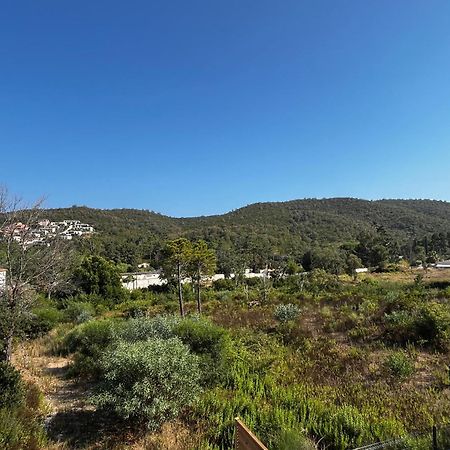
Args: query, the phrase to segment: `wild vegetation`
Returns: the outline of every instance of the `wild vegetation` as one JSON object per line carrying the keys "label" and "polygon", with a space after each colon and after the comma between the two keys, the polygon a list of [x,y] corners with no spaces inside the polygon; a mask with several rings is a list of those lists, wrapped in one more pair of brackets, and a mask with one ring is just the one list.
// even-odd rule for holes
{"label": "wild vegetation", "polygon": [[[404,438],[397,448],[423,450],[430,448],[430,429],[439,424],[439,450],[450,448],[450,274],[426,267],[431,258],[448,256],[442,243],[447,234],[416,243],[416,251],[423,244],[422,269],[411,269],[406,258],[400,259],[392,230],[380,227],[347,241],[307,248],[298,254],[251,253],[254,247],[246,247],[247,256],[240,263],[254,262],[274,269],[270,278],[244,279],[237,270],[235,278],[206,283],[203,276],[213,272],[217,260],[220,267],[220,242],[196,240],[199,235],[161,241],[158,256],[150,261],[167,275],[168,285],[130,292],[123,289],[119,278],[125,262],[106,256],[107,242],[104,236],[77,242],[69,249],[58,247],[58,259],[66,260],[69,271],[51,265],[53,283],[41,282],[40,272],[28,271],[27,266],[36,267],[37,249],[45,262],[57,247],[25,248],[5,238],[1,239],[0,264],[23,260],[26,269],[11,263],[6,286],[1,296],[0,336],[4,359],[0,364],[0,447],[15,449],[66,448],[230,449],[234,444],[234,417],[239,416],[270,449],[350,449],[375,442]],[[407,207],[420,214],[425,204],[434,209],[440,205],[413,202]],[[371,273],[359,275],[354,271],[361,263],[371,267]],[[382,204],[379,208],[407,208],[402,202]],[[188,236],[192,220],[181,220]],[[13,298],[10,293],[20,280],[21,289]],[[335,208],[335,203],[318,203],[327,210]],[[268,206],[252,207],[265,216]],[[241,211],[232,214],[241,220]]]}
{"label": "wild vegetation", "polygon": [[[186,440],[193,448],[232,449],[234,437],[234,417],[240,416],[270,448],[284,449],[293,438],[300,448],[322,448],[345,449],[407,435],[418,430],[429,430],[433,424],[450,424],[450,386],[450,281],[413,278],[409,282],[395,281],[396,274],[391,274],[388,282],[371,275],[354,281],[317,270],[305,275],[295,275],[271,282],[266,302],[262,302],[261,280],[252,281],[223,290],[222,283],[203,289],[203,317],[197,315],[196,295],[192,285],[183,285],[187,317],[179,318],[177,289],[163,292],[135,291],[114,302],[97,294],[81,294],[69,301],[41,298],[33,311],[33,337],[51,331],[51,339],[43,351],[68,357],[71,362],[65,375],[91,387],[87,395],[99,413],[91,418],[102,424],[106,417],[128,431],[126,439],[134,445],[163,437],[169,424],[176,424],[171,433],[189,431]],[[99,435],[83,446],[110,446],[112,441]],[[419,449],[430,447],[416,439],[404,448]],[[116,446],[123,445],[124,436],[110,431]],[[69,439],[71,446],[83,441],[82,433]],[[50,431],[50,437],[57,438],[65,423]]]}
{"label": "wild vegetation", "polygon": [[[155,267],[159,266],[165,241],[181,236],[194,241],[203,240],[216,251],[219,273],[237,272],[243,267],[264,268],[266,264],[276,267],[284,267],[290,258],[302,264],[302,258],[309,250],[316,254],[316,266],[320,266],[331,257],[337,270],[345,271],[346,250],[352,250],[361,243],[359,256],[364,264],[376,266],[380,259],[397,261],[398,254],[413,263],[450,252],[450,203],[440,201],[420,200],[392,200],[370,201],[348,198],[295,200],[289,202],[253,204],[222,215],[192,218],[172,218],[149,211],[124,209],[116,210],[101,210],[74,206],[70,208],[43,211],[43,215],[53,220],[62,220],[68,217],[92,224],[99,233],[94,240],[80,242],[87,251],[94,249],[103,256],[116,262],[126,264],[134,269],[140,260],[147,260]],[[369,247],[374,250],[370,253],[366,252]]]}

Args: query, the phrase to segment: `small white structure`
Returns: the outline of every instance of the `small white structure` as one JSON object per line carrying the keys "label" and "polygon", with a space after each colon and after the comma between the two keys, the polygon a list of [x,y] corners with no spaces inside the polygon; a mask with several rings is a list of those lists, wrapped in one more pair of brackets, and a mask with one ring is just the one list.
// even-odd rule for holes
{"label": "small white structure", "polygon": [[368,272],[368,268],[356,268],[355,271],[355,273],[366,273]]}
{"label": "small white structure", "polygon": [[441,269],[450,269],[450,260],[444,260],[446,261],[441,261],[436,263],[435,266],[436,268]]}
{"label": "small white structure", "polygon": [[160,273],[156,272],[136,272],[132,273],[126,273],[122,274],[122,284],[125,289],[132,290],[148,288],[150,286],[160,286],[166,284],[166,280],[161,277]]}
{"label": "small white structure", "polygon": [[0,268],[0,292],[4,290],[5,290],[6,286],[6,278],[7,270],[3,268]]}

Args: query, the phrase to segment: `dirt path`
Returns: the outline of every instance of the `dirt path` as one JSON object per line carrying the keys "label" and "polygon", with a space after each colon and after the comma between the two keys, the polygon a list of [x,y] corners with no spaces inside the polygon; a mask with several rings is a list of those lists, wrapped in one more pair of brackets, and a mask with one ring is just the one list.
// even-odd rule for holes
{"label": "dirt path", "polygon": [[79,383],[73,380],[67,379],[66,374],[71,360],[67,358],[50,354],[51,335],[40,339],[20,344],[15,353],[13,362],[21,372],[24,379],[37,385],[45,397],[45,402],[48,412],[46,423],[50,437],[56,441],[65,443],[64,448],[84,448],[98,431],[98,425],[94,408],[89,402],[90,389],[89,385]]}

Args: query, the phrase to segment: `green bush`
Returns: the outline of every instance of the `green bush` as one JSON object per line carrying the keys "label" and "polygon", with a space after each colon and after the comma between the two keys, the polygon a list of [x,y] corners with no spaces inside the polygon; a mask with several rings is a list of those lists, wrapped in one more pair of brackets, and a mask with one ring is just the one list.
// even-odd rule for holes
{"label": "green bush", "polygon": [[20,404],[24,398],[24,388],[20,374],[12,365],[6,362],[0,362],[0,408],[4,408],[6,407],[11,408]]}
{"label": "green bush", "polygon": [[234,280],[230,279],[218,279],[220,280],[216,280],[213,282],[213,286],[214,290],[219,291],[226,291],[224,290],[230,291],[234,290],[236,287],[236,283]]}
{"label": "green bush", "polygon": [[404,344],[408,342],[415,342],[431,346],[444,351],[449,348],[450,336],[450,307],[443,303],[434,301],[424,304],[415,304],[411,307],[393,311],[385,316],[386,330],[391,340]]}
{"label": "green bush", "polygon": [[217,382],[226,375],[227,367],[228,352],[231,341],[229,333],[223,328],[212,323],[206,319],[193,317],[195,318],[187,318],[179,322],[174,330],[175,335],[181,339],[190,349],[194,353],[200,357],[200,364],[203,374],[202,380],[203,384],[211,384]]}
{"label": "green bush", "polygon": [[152,303],[147,300],[138,299],[140,300],[135,300],[123,303],[117,305],[117,309],[123,313],[125,317],[132,318],[138,318],[146,316],[148,310]]}
{"label": "green bush", "polygon": [[100,369],[99,364],[99,359],[107,347],[112,343],[114,336],[114,331],[117,326],[116,322],[106,319],[100,320],[90,321],[77,326],[65,336],[59,349],[62,354],[75,353],[74,362],[69,372],[70,376],[78,376],[95,377],[99,376]]}
{"label": "green bush", "polygon": [[43,307],[36,308],[30,313],[25,314],[22,318],[20,333],[29,338],[37,338],[47,333],[59,323],[63,321],[63,315],[61,311],[52,306],[41,306]]}
{"label": "green bush", "polygon": [[414,366],[406,352],[402,351],[396,351],[389,355],[385,362],[385,365],[392,375],[399,378],[403,379],[409,377],[414,371]]}
{"label": "green bush", "polygon": [[183,408],[191,404],[197,397],[199,393],[200,371],[198,364],[198,358],[190,353],[188,348],[178,338],[171,338],[166,340],[156,339],[133,343],[121,342],[115,347],[106,352],[100,361],[103,375],[99,393],[93,398],[98,407],[112,411],[124,419],[134,418],[146,422],[149,429],[155,430],[164,422],[177,417]]}
{"label": "green bush", "polygon": [[66,335],[62,344],[62,353],[65,354],[77,352],[87,355],[96,357],[100,355],[103,350],[112,342],[114,335],[115,328],[118,326],[116,322],[110,319],[102,319],[84,323],[77,326]]}
{"label": "green bush", "polygon": [[95,315],[95,309],[92,304],[87,302],[72,301],[68,303],[68,304],[64,312],[65,319],[70,322],[78,323],[78,324],[86,322],[92,319]]}
{"label": "green bush", "polygon": [[115,339],[120,341],[133,342],[143,341],[154,338],[167,339],[175,336],[174,329],[180,320],[177,316],[157,316],[154,318],[140,318],[130,319],[124,322],[116,331]]}
{"label": "green bush", "polygon": [[299,317],[300,311],[299,307],[291,303],[287,304],[283,304],[277,305],[274,312],[274,316],[276,320],[282,323],[295,320]]}
{"label": "green bush", "polygon": [[273,448],[277,450],[315,450],[316,448],[315,444],[311,440],[304,436],[302,430],[290,429],[282,430]]}
{"label": "green bush", "polygon": [[450,306],[448,305],[436,302],[431,302],[421,307],[415,321],[415,327],[417,336],[431,345],[442,350],[447,350],[450,346]]}
{"label": "green bush", "polygon": [[[47,440],[44,428],[42,422],[42,413],[41,409],[42,403],[42,395],[34,385],[25,386],[21,385],[22,392],[20,402],[13,405],[5,406],[0,405],[0,448],[12,450],[32,450],[46,448]],[[0,399],[3,399],[3,391],[1,391]]]}

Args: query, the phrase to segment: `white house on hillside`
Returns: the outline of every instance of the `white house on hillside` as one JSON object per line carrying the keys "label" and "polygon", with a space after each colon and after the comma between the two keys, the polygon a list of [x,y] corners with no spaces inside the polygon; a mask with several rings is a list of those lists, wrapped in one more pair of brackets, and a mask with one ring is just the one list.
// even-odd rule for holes
{"label": "white house on hillside", "polygon": [[4,290],[6,287],[6,278],[7,270],[2,268],[0,268],[0,291]]}

